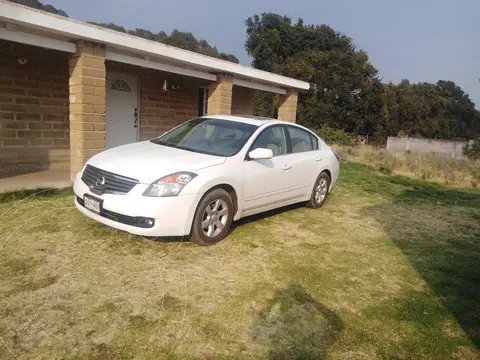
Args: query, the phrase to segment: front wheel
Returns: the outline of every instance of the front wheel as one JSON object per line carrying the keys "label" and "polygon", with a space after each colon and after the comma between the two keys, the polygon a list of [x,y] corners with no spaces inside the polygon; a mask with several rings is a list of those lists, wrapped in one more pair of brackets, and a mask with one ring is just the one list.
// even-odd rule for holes
{"label": "front wheel", "polygon": [[233,219],[233,202],[229,194],[224,189],[215,189],[205,195],[198,205],[192,225],[192,231],[190,241],[199,245],[206,246],[216,244],[224,238],[228,232]]}
{"label": "front wheel", "polygon": [[311,197],[307,204],[307,207],[314,208],[319,208],[323,206],[327,199],[330,185],[330,181],[331,181],[329,176],[326,172],[322,172],[318,177],[316,182],[312,191]]}

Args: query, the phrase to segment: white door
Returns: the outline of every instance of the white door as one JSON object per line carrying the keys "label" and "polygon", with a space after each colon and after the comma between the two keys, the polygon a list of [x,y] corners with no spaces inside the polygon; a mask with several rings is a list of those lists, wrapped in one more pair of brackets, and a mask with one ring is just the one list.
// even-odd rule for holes
{"label": "white door", "polygon": [[271,126],[260,133],[249,151],[258,148],[268,148],[272,150],[274,154],[273,158],[269,159],[250,160],[244,161],[245,185],[244,194],[245,198],[243,212],[244,216],[260,212],[277,204],[291,200],[295,198],[297,194],[290,192],[295,186],[295,174],[289,162],[292,160],[292,155],[287,153],[286,133],[283,126]]}
{"label": "white door", "polygon": [[138,138],[138,95],[137,76],[121,73],[107,72],[106,95],[106,149],[130,143],[136,142]]}

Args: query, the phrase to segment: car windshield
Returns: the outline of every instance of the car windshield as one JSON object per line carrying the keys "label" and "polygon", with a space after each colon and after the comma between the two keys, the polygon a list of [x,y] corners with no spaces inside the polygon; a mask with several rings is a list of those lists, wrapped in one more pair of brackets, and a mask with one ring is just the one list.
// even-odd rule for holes
{"label": "car windshield", "polygon": [[239,152],[257,128],[257,126],[249,124],[238,122],[219,119],[198,118],[186,122],[163,135],[150,141],[156,144],[172,147],[195,152],[218,156],[227,157],[232,156]]}

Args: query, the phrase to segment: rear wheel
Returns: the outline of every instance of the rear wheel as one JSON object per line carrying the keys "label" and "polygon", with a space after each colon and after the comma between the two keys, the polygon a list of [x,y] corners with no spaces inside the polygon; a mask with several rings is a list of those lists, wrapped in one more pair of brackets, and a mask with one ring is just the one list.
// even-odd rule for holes
{"label": "rear wheel", "polygon": [[206,246],[216,244],[224,238],[228,232],[233,219],[233,202],[229,194],[224,189],[215,189],[205,195],[198,205],[192,225],[192,232],[190,241],[199,245]]}
{"label": "rear wheel", "polygon": [[330,181],[331,181],[329,176],[326,172],[322,172],[318,177],[316,182],[312,191],[311,197],[308,203],[307,202],[307,207],[314,208],[319,208],[323,206],[326,201],[328,196],[328,192],[330,185]]}

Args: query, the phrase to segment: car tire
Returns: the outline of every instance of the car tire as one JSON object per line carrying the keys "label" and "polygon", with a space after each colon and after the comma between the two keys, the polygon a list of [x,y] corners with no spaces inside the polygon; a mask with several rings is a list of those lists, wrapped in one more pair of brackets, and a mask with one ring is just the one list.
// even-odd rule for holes
{"label": "car tire", "polygon": [[327,199],[329,191],[331,181],[330,177],[326,172],[322,172],[318,177],[313,188],[310,200],[306,204],[307,207],[317,209],[322,207],[325,203]]}
{"label": "car tire", "polygon": [[224,189],[214,189],[206,194],[199,203],[193,220],[190,241],[198,245],[205,246],[213,245],[219,242],[225,237],[229,230],[233,220],[234,210],[234,205],[231,197]]}

